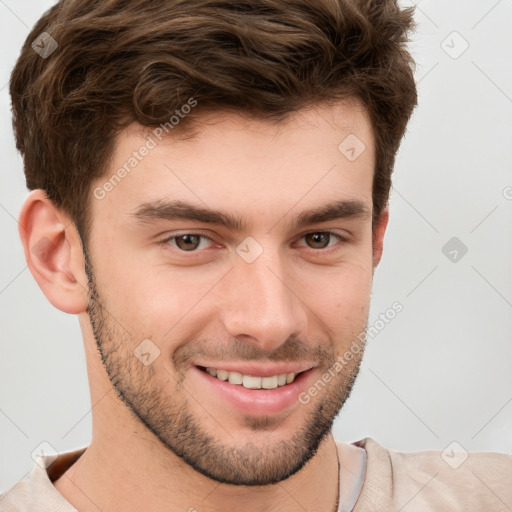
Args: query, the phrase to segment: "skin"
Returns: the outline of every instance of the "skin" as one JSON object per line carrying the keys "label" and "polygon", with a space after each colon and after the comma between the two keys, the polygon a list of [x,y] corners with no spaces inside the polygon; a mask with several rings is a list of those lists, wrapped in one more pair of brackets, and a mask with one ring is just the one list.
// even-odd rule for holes
{"label": "skin", "polygon": [[[91,198],[92,227],[87,247],[87,269],[79,235],[67,215],[52,204],[41,190],[31,192],[20,214],[21,235],[29,268],[49,301],[60,310],[78,315],[83,335],[91,393],[93,434],[89,449],[53,485],[79,511],[233,511],[251,504],[251,511],[296,511],[299,503],[304,510],[334,510],[338,483],[337,462],[331,430],[332,422],[348,396],[359,369],[361,351],[306,404],[296,401],[278,414],[249,414],[238,410],[219,395],[211,393],[192,365],[203,359],[220,366],[224,362],[304,362],[313,367],[304,389],[315,383],[367,326],[373,273],[381,257],[388,212],[382,214],[372,239],[372,186],[375,152],[371,125],[364,109],[354,100],[302,110],[279,124],[227,112],[205,115],[195,137],[184,139],[170,135],[147,154],[135,169],[101,199]],[[134,214],[143,203],[173,199],[239,216],[249,225],[240,231],[192,220],[138,220]],[[294,216],[337,200],[361,201],[370,215],[325,221],[297,228]],[[120,134],[107,174],[91,186],[99,187],[147,140],[140,126],[132,125]],[[337,147],[349,134],[356,134],[367,148],[355,161],[348,160]],[[235,251],[248,236],[255,238],[263,252],[250,264]],[[147,367],[133,354],[142,341],[149,339],[161,353]],[[349,456],[342,464],[342,481],[349,482],[358,460]],[[177,240],[168,238],[198,231],[212,239]],[[345,242],[335,236],[315,238],[306,235],[328,230],[346,238]],[[47,239],[44,259],[31,249],[42,239]]]}

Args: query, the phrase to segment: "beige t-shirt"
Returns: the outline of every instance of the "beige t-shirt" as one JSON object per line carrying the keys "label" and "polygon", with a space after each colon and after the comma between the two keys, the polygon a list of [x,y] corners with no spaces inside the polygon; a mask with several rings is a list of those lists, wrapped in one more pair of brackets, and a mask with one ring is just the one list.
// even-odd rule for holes
{"label": "beige t-shirt", "polygon": [[[432,450],[412,452],[401,452],[385,448],[369,437],[352,444],[337,443],[342,468],[340,492],[341,498],[339,512],[383,512],[387,511],[414,512],[512,512],[512,456],[495,452],[462,454]],[[52,483],[72,465],[84,452],[84,448],[56,456],[43,456],[38,458],[29,475],[0,496],[0,512],[77,512],[56,489]],[[343,462],[350,458],[355,464],[356,472],[349,476]]]}

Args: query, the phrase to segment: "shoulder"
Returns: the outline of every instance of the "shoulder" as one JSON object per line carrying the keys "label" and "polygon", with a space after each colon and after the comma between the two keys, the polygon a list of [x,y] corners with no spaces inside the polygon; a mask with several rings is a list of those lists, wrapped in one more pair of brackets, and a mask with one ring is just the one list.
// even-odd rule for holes
{"label": "shoulder", "polygon": [[29,511],[29,482],[28,477],[24,479],[19,481],[9,489],[0,495],[0,512],[12,512]]}
{"label": "shoulder", "polygon": [[410,452],[387,449],[369,437],[353,444],[365,449],[367,456],[367,467],[365,480],[355,512],[362,512],[376,506],[383,511],[382,504],[386,503],[390,510],[404,510],[404,512],[439,510],[462,511],[467,512],[472,511],[491,510],[495,512],[512,510],[512,455],[494,452],[467,452],[452,450],[426,450]]}
{"label": "shoulder", "polygon": [[53,482],[71,466],[84,452],[86,448],[82,448],[77,450],[53,455],[42,455],[37,458],[29,474],[6,491],[0,495],[0,512],[32,512],[36,510],[40,512],[77,512],[75,508],[69,504],[54,486]]}

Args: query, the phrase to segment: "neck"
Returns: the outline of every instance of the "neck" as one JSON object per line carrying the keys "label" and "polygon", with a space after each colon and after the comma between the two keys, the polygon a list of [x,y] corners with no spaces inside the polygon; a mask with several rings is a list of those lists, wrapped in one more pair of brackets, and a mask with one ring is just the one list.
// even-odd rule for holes
{"label": "neck", "polygon": [[[156,437],[137,421],[113,391],[111,384],[99,365],[89,365],[88,369],[93,409],[93,436],[91,444],[84,453],[54,484],[58,491],[76,508],[82,512],[134,512],[144,510],[175,512],[242,510],[250,503],[251,512],[295,512],[299,510],[316,510],[328,512],[335,510],[339,486],[337,449],[331,432],[323,439],[314,457],[299,471],[290,477],[276,484],[265,486],[237,486],[216,482],[200,474],[160,443]],[[97,354],[85,353],[89,359]]]}
{"label": "neck", "polygon": [[82,512],[132,512],[144,510],[175,512],[208,510],[212,512],[245,509],[249,503],[252,512],[294,512],[299,509],[308,510],[334,511],[338,495],[338,464],[336,448],[331,433],[324,438],[315,456],[298,472],[287,479],[269,486],[236,486],[215,482],[197,472],[163,447],[148,449],[147,441],[139,436],[125,437],[116,434],[107,438],[94,440],[77,462],[54,483],[58,491],[76,508]]}

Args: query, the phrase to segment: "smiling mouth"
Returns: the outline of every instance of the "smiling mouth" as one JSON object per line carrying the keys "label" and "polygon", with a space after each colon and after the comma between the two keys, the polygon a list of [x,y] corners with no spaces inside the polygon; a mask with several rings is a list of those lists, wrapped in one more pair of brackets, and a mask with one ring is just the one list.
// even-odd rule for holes
{"label": "smiling mouth", "polygon": [[299,375],[304,372],[293,373],[295,372],[286,373],[265,377],[242,374],[241,372],[223,370],[209,367],[197,366],[202,371],[207,373],[211,376],[220,380],[229,382],[230,384],[242,386],[248,389],[273,389],[291,384],[295,379]]}

